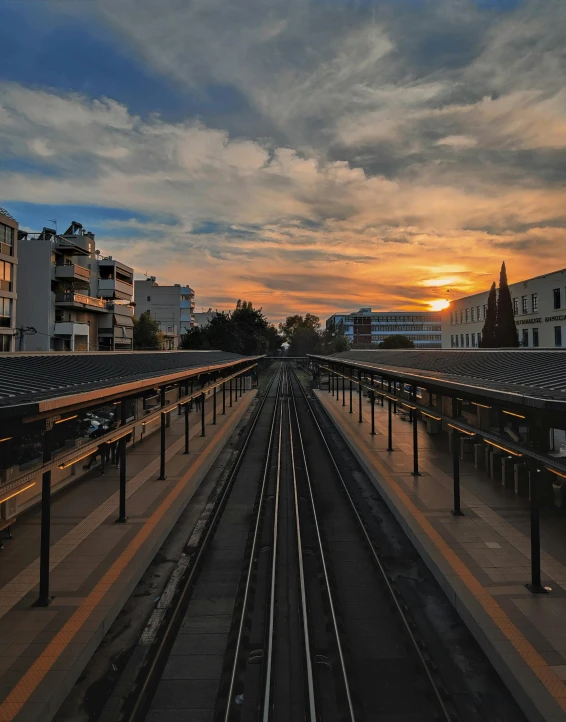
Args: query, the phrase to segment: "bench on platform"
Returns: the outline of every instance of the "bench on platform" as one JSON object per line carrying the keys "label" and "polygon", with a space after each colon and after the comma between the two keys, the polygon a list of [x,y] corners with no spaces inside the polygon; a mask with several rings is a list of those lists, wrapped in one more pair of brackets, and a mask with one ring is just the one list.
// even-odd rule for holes
{"label": "bench on platform", "polygon": [[[12,539],[11,527],[16,522],[16,516],[7,520],[0,520],[0,532],[7,532],[7,538]],[[0,549],[3,549],[3,538],[4,537],[0,536]]]}

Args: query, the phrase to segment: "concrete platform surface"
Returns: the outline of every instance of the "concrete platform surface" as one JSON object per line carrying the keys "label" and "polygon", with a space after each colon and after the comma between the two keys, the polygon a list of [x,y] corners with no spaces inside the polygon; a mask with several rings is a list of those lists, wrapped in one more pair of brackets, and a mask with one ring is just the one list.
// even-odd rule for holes
{"label": "concrete platform surface", "polygon": [[190,454],[184,455],[184,417],[173,413],[166,434],[167,479],[159,480],[159,433],[155,433],[127,450],[127,523],[117,525],[119,470],[110,466],[103,477],[97,469],[53,497],[50,569],[50,593],[54,596],[48,607],[33,607],[38,595],[40,515],[39,509],[32,509],[20,518],[14,528],[14,536],[0,553],[0,722],[47,722],[53,717],[139,580],[253,400],[257,392],[248,390],[223,416],[218,398],[217,426],[212,425],[212,408],[206,416],[206,437],[201,437],[200,413],[190,414]]}
{"label": "concrete platform surface", "polygon": [[358,422],[358,397],[354,392],[354,413],[350,415],[348,393],[345,405],[326,391],[314,391],[344,438],[500,675],[530,720],[553,722],[566,721],[566,524],[561,510],[554,510],[543,519],[542,556],[543,583],[553,588],[550,594],[531,594],[525,586],[530,579],[529,503],[475,469],[472,462],[461,461],[462,517],[451,515],[453,499],[452,461],[445,435],[429,435],[424,424],[418,423],[420,476],[412,476],[412,425],[395,415],[393,425],[393,452],[387,452],[387,406],[376,405],[376,436],[371,436],[371,406],[363,399],[363,423]]}

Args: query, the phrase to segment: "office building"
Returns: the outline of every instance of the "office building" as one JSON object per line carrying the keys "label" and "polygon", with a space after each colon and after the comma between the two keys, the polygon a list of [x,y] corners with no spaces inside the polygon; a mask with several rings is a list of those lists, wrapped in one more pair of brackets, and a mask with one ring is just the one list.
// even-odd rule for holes
{"label": "office building", "polygon": [[334,314],[326,322],[327,329],[333,325],[342,327],[347,338],[352,345],[377,345],[387,337],[397,335],[403,335],[412,340],[417,348],[441,348],[441,315],[437,312],[397,311],[373,311],[368,307],[364,307],[355,312]]}
{"label": "office building", "polygon": [[18,256],[18,224],[12,216],[4,209],[0,207],[0,352],[9,352],[15,350],[16,336],[16,313],[17,295],[16,291]]}
{"label": "office building", "polygon": [[39,233],[19,232],[21,298],[17,312],[18,325],[27,328],[22,351],[96,351],[131,350],[133,346],[133,269],[111,257],[101,257],[95,246],[95,234],[85,231],[80,223],[73,222],[64,234],[59,234],[53,229],[45,228]]}
{"label": "office building", "polygon": [[[509,285],[520,346],[526,348],[557,348],[566,347],[566,268],[515,283]],[[486,316],[489,291],[486,291],[452,301],[450,307],[442,312],[442,348],[474,348],[479,346]]]}
{"label": "office building", "polygon": [[147,311],[157,321],[164,340],[164,347],[168,349],[178,349],[181,337],[194,325],[195,294],[193,289],[187,285],[176,284],[171,286],[163,286],[158,284],[156,278],[152,276],[144,280],[135,281],[135,291],[136,317]]}

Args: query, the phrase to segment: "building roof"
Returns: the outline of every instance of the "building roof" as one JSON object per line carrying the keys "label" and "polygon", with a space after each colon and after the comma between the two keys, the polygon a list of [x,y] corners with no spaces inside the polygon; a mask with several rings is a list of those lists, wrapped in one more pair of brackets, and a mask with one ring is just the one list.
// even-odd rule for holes
{"label": "building roof", "polygon": [[465,390],[471,394],[510,403],[564,411],[566,407],[566,350],[512,350],[504,349],[482,350],[354,350],[325,357],[321,356],[316,357],[381,371],[392,377],[427,385],[443,388],[461,393]]}
{"label": "building roof", "polygon": [[171,382],[195,372],[257,359],[215,350],[209,351],[185,351],[82,353],[16,353],[0,355],[0,414],[4,416],[43,411],[62,407],[70,402],[78,403],[89,398],[101,398],[132,389],[132,393],[152,384],[152,380],[163,384],[167,383],[169,376]]}

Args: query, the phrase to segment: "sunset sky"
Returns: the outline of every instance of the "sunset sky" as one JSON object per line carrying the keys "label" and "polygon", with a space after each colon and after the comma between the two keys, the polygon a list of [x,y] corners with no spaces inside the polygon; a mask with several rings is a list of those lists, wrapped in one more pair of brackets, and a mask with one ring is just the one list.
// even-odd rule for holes
{"label": "sunset sky", "polygon": [[0,6],[0,201],[26,229],[38,230],[55,218],[61,232],[75,219],[97,234],[97,247],[165,283],[188,283],[196,289],[198,308],[232,308],[237,298],[252,300],[275,322],[290,313],[314,312],[322,317],[368,305],[376,309],[426,309],[431,301],[487,289],[505,259],[511,282],[566,266],[566,105],[566,0],[27,0],[1,1]]}

